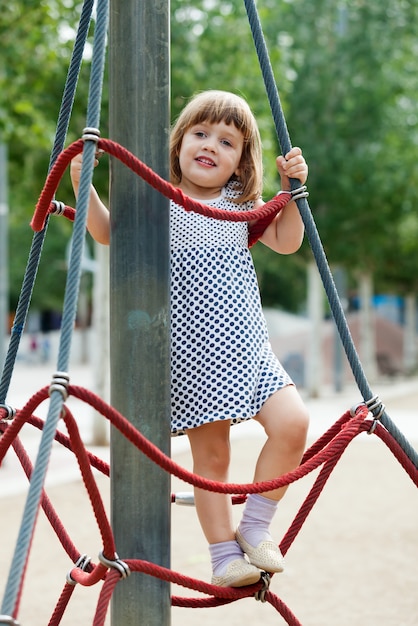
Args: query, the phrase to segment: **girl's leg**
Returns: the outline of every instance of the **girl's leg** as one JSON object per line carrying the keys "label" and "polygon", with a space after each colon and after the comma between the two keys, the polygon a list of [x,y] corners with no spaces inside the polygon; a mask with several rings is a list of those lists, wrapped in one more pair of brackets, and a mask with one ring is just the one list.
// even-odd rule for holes
{"label": "girl's leg", "polygon": [[[219,421],[187,430],[192,452],[194,473],[208,479],[219,482],[227,482],[230,462],[230,443],[229,439],[230,427],[230,421]],[[201,526],[206,538],[210,544],[233,540],[235,536],[233,527],[231,497],[227,494],[221,494],[195,488],[195,502],[197,513]]]}
{"label": "girl's leg", "polygon": [[[288,386],[272,395],[266,402],[255,419],[263,426],[267,435],[267,440],[259,456],[255,469],[254,482],[260,482],[276,478],[292,470],[299,464],[305,448],[308,425],[308,416],[307,411],[295,387]],[[282,571],[283,567],[281,555],[269,532],[269,527],[276,510],[278,501],[283,497],[286,487],[261,494],[255,494],[248,496],[242,520],[237,531],[237,537],[241,546],[254,564],[269,571]]]}
{"label": "girl's leg", "polygon": [[[258,569],[251,565],[244,559],[244,555],[235,538],[233,522],[231,496],[195,488],[195,502],[197,513],[202,529],[209,544],[213,569],[212,583],[221,586],[241,586],[257,582],[260,575]],[[219,482],[227,482],[230,462],[230,443],[229,439],[230,425],[229,421],[221,421],[203,425],[187,431],[191,447],[193,459],[193,470],[195,474]]]}
{"label": "girl's leg", "polygon": [[[298,392],[294,386],[290,385],[273,394],[265,403],[255,418],[263,427],[267,436],[267,440],[259,456],[255,469],[254,482],[258,482],[276,478],[296,468],[300,463],[306,444],[306,440],[309,422],[309,416],[306,408]],[[286,487],[262,494],[267,498],[278,501],[283,497]]]}

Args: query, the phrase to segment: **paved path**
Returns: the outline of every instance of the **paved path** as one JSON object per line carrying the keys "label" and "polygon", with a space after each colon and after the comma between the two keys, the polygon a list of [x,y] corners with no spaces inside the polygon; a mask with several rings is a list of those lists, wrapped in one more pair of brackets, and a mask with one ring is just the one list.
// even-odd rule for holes
{"label": "paved path", "polygon": [[[418,500],[416,488],[387,448],[375,437],[364,434],[357,438],[345,453],[287,555],[285,573],[272,578],[272,590],[280,596],[305,626],[418,626],[418,597],[416,592],[418,541]],[[71,564],[41,513],[38,521],[19,616],[21,626],[46,626]],[[95,560],[101,546],[100,537],[74,460],[68,452],[54,446],[47,481],[48,494],[77,547]],[[0,566],[0,594],[8,573],[23,509],[27,484],[12,454],[8,454],[0,472],[1,539]],[[211,576],[207,549],[193,508],[172,506],[172,568],[191,577],[207,580]],[[247,624],[283,625],[284,621],[272,606],[248,599],[217,609],[172,609],[172,626],[211,625],[221,621],[229,626]],[[386,405],[390,416],[416,448],[418,441],[418,380],[409,381],[378,385],[374,390]],[[233,428],[233,456],[231,482],[250,482],[255,460],[264,439],[257,423],[250,423]],[[326,391],[321,399],[307,400],[311,416],[310,440],[314,440],[345,411],[360,400],[357,389],[351,388],[338,395]],[[34,367],[18,363],[7,400],[20,408],[36,390],[49,384],[54,369],[47,366]],[[91,625],[100,589],[97,585],[90,589],[77,586],[61,626]],[[310,476],[291,486],[273,523],[273,534],[280,540],[307,494],[315,477]],[[78,401],[69,400],[86,442],[91,440],[94,415]],[[173,440],[173,458],[184,467],[191,468],[190,456],[185,438]],[[77,365],[71,373],[71,383],[91,388],[91,370]],[[31,456],[35,458],[39,437],[29,426],[22,434],[22,439]],[[108,480],[98,476],[98,482],[107,506],[110,500]],[[190,491],[189,487],[173,479],[173,491]],[[108,447],[94,449],[103,458],[108,458]],[[195,595],[173,586],[173,595]],[[241,507],[233,507],[238,522]],[[48,402],[37,414],[46,415]]]}

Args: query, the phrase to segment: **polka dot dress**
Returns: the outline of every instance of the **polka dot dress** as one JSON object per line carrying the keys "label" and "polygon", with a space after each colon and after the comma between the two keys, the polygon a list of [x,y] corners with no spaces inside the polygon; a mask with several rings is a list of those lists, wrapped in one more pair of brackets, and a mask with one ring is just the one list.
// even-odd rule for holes
{"label": "polka dot dress", "polygon": [[[273,353],[268,338],[265,320],[262,311],[256,274],[248,247],[248,230],[247,223],[221,221],[188,212],[171,202],[171,353],[172,435],[184,434],[185,430],[219,420],[230,420],[233,424],[249,419],[258,413],[264,402],[277,390],[293,382]],[[249,210],[254,207],[252,202],[239,205],[231,201],[236,192],[230,183],[219,198],[205,203],[226,210]]]}

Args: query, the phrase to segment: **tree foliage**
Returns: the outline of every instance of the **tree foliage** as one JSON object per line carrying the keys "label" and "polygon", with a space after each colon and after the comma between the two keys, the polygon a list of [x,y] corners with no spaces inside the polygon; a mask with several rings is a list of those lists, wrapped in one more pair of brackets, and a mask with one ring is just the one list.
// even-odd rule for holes
{"label": "tree foliage", "polygon": [[[418,173],[417,100],[418,82],[415,59],[418,45],[415,34],[418,6],[407,0],[383,0],[371,3],[360,0],[264,0],[257,4],[293,145],[301,145],[309,164],[309,201],[329,259],[353,271],[374,270],[380,289],[416,291],[417,279],[414,263],[418,250]],[[59,107],[81,7],[81,0],[17,0],[4,6],[0,15],[1,56],[0,61],[0,140],[9,144],[10,168],[11,306],[16,304],[32,235],[28,224],[46,175]],[[242,0],[171,0],[172,112],[173,120],[188,99],[198,91],[210,88],[228,89],[242,94],[249,102],[257,117],[264,145],[266,199],[276,192],[278,180],[273,159],[279,151],[266,94]],[[278,257],[259,244],[253,250],[265,302],[295,309],[300,306],[304,291],[303,253],[292,257]],[[49,308],[61,305],[65,263],[65,249],[72,226],[63,219],[51,219],[33,301],[35,306]],[[68,141],[78,138],[85,124],[89,63],[88,55],[81,75]],[[59,198],[71,203],[73,198],[68,180],[63,181]],[[95,172],[95,181],[105,190],[106,175]],[[107,104],[105,92],[102,119],[106,135]]]}
{"label": "tree foliage", "polygon": [[[9,266],[10,280],[10,306],[15,308],[19,294],[33,233],[29,225],[37,200],[46,178],[59,110],[73,45],[73,39],[82,2],[69,2],[65,0],[26,0],[5,4],[0,14],[0,35],[2,43],[2,54],[0,58],[0,141],[8,144],[9,160],[9,222],[11,262]],[[45,242],[35,290],[32,301],[35,309],[61,309],[65,282],[65,250],[71,231],[71,225],[64,219],[52,219]],[[85,77],[80,83],[72,126],[79,133],[85,125],[82,120],[85,116],[87,81]],[[63,187],[63,199],[71,204],[73,196],[67,180]],[[72,131],[70,138],[74,139],[77,135]]]}
{"label": "tree foliage", "polygon": [[350,2],[296,0],[292,5],[292,21],[299,24],[297,42],[294,37],[288,47],[288,57],[296,78],[290,94],[289,121],[304,136],[299,138],[310,166],[309,184],[316,220],[330,259],[352,269],[378,272],[382,288],[392,288],[395,273],[416,288],[416,277],[408,268],[406,229],[407,223],[416,230],[418,190],[416,101],[418,92],[418,76],[413,60],[417,50],[415,30],[418,10],[415,3],[384,0],[372,3],[357,0]]}

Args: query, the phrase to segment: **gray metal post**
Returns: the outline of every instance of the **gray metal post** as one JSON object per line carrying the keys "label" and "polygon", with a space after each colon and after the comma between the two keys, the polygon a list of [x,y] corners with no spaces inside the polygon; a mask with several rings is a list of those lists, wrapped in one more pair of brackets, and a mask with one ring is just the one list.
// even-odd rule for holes
{"label": "gray metal post", "polygon": [[[170,380],[169,295],[169,208],[168,201],[115,159],[111,161],[111,182],[110,319],[111,388],[112,404],[149,439],[165,452],[170,453]],[[110,137],[131,151],[163,177],[168,175],[169,94],[169,0],[153,2],[146,0],[111,0],[109,51],[110,73]],[[138,558],[170,567],[170,477],[151,461],[140,453],[117,432],[111,431],[111,486],[112,520],[119,558]],[[142,574],[134,573],[116,586],[112,603],[112,623],[116,626],[165,626],[170,624],[170,584]]]}
{"label": "gray metal post", "polygon": [[7,163],[7,148],[4,143],[0,143],[0,371],[4,363],[5,357],[5,341],[8,323],[8,312],[9,308],[8,297],[8,186]]}

